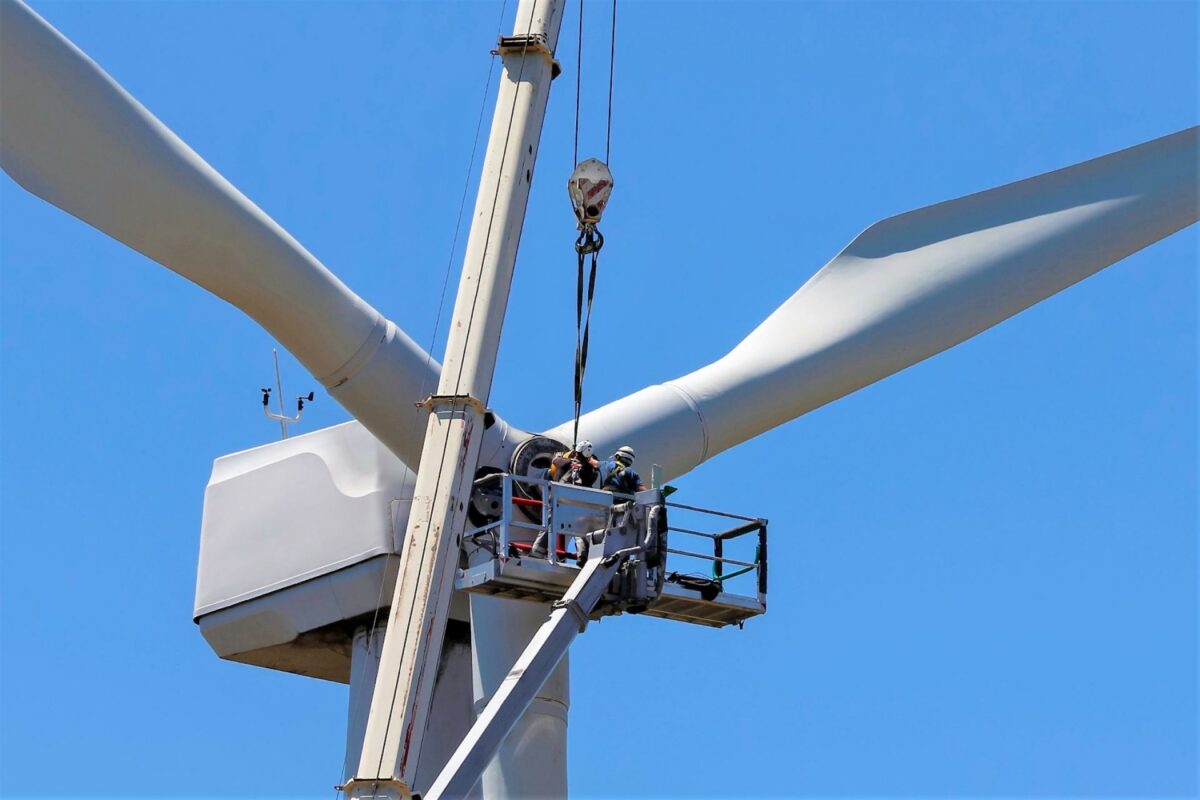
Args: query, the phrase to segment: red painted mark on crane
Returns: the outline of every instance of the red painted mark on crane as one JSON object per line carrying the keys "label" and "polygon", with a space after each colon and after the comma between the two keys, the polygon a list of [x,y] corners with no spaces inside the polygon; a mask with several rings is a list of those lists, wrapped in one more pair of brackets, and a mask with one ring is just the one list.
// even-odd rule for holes
{"label": "red painted mark on crane", "polygon": [[473,425],[468,425],[465,430],[462,449],[458,466],[458,472],[464,475],[466,466],[467,452],[471,439],[473,431]]}
{"label": "red painted mark on crane", "polygon": [[592,199],[604,189],[609,186],[609,181],[603,181],[596,182],[591,189],[588,189],[585,193],[586,199]]}
{"label": "red painted mark on crane", "polygon": [[[406,729],[399,770],[402,776],[406,769],[411,743],[412,736],[416,720],[416,700],[419,696],[425,670],[423,664],[419,671],[415,685],[413,702],[409,709],[409,722]],[[430,639],[434,622],[434,618],[430,616],[425,633],[426,641]]]}

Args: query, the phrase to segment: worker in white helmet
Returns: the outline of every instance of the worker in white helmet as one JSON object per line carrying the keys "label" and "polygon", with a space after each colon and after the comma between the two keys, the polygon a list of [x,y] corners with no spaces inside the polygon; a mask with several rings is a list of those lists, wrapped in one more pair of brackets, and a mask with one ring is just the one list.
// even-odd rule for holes
{"label": "worker in white helmet", "polygon": [[617,449],[610,460],[602,462],[599,467],[601,488],[615,493],[632,495],[637,492],[645,490],[646,486],[636,471],[632,468],[635,458],[635,452],[632,447],[626,445]]}
{"label": "worker in white helmet", "polygon": [[575,447],[554,457],[546,475],[547,480],[574,484],[595,489],[599,484],[599,460],[595,457],[593,444],[587,440],[581,440]]}
{"label": "worker in white helmet", "polygon": [[[544,479],[553,482],[566,483],[595,489],[599,487],[599,470],[600,464],[594,453],[594,446],[589,440],[580,440],[574,447],[564,452],[557,453],[553,458],[549,467],[545,470]],[[537,558],[547,557],[548,535],[544,530],[538,533],[532,546],[531,555]],[[577,553],[583,548],[582,539],[577,539]]]}

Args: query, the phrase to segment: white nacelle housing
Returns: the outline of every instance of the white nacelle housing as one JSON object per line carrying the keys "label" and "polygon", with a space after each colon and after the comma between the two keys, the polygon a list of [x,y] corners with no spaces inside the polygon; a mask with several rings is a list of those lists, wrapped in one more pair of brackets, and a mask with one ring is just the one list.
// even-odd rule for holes
{"label": "white nacelle housing", "polygon": [[415,474],[357,422],[352,422],[218,458],[205,493],[194,617],[210,646],[223,658],[347,683],[354,621],[389,601],[399,561],[395,554],[405,531]]}

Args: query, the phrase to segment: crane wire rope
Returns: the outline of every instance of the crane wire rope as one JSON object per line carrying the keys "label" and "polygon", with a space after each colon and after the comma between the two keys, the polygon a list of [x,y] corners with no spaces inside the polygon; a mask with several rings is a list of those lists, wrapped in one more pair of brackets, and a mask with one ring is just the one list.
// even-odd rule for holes
{"label": "crane wire rope", "polygon": [[[580,112],[582,85],[583,44],[584,24],[584,12],[585,0],[579,0],[579,16],[577,40],[577,57],[573,155],[572,168],[579,163],[578,154],[579,150]],[[610,36],[610,64],[608,85],[605,163],[609,164],[611,157],[613,95],[615,72],[615,51],[617,23],[617,0],[612,0],[612,6]]]}
{"label": "crane wire rope", "polygon": [[[589,350],[590,324],[594,298],[599,252],[605,241],[594,224],[582,225],[580,235],[576,242],[577,262],[576,344],[574,365],[572,451],[579,445],[579,423],[581,415],[584,380]],[[610,36],[610,65],[608,87],[605,164],[609,164],[611,157],[613,94],[615,66],[616,20],[617,0],[612,0],[612,12]],[[577,51],[577,73],[575,107],[575,135],[573,152],[574,164],[578,165],[581,94],[583,54],[584,0],[580,0]],[[585,305],[584,279],[585,264],[588,254],[590,257]]]}
{"label": "crane wire rope", "polygon": [[[521,93],[519,88],[522,81],[537,4],[531,6],[529,21],[521,54],[521,65],[515,82],[515,86],[500,163],[504,165],[509,147],[517,102]],[[497,181],[491,204],[491,211],[483,249],[479,264],[486,263],[502,181]],[[475,310],[482,281],[477,280],[472,301],[472,310],[469,316],[467,329],[464,333],[463,346],[465,350],[471,338]],[[392,686],[392,698],[384,728],[385,741],[394,718],[395,701],[402,678],[398,673]],[[448,437],[443,443],[443,450],[435,480],[433,496],[437,496],[440,489],[449,442]],[[460,359],[453,396],[460,393],[464,364]],[[428,547],[421,551],[418,567],[418,574],[424,570]],[[406,633],[411,627],[413,609],[410,608],[404,629]],[[376,769],[376,776],[381,775],[384,754],[382,751]],[[431,504],[429,516],[426,522],[426,529],[432,523],[433,509]],[[487,398],[480,398],[486,406]]]}
{"label": "crane wire rope", "polygon": [[613,92],[615,65],[615,54],[617,11],[617,0],[613,0],[612,5],[610,44],[610,68],[609,75],[606,141],[606,151],[605,164],[610,163],[611,155]]}
{"label": "crane wire rope", "polygon": [[577,50],[576,81],[573,158],[571,166],[572,170],[579,163],[578,154],[581,86],[582,70],[583,30],[584,22],[584,0],[580,0],[579,4]]}

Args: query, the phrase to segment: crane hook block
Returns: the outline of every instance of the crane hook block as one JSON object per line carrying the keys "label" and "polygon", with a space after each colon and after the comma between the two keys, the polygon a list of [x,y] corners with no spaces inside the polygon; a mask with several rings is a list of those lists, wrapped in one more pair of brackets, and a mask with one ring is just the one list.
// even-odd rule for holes
{"label": "crane hook block", "polygon": [[577,165],[568,182],[568,192],[581,230],[589,226],[594,226],[599,222],[608,202],[613,186],[612,175],[607,165],[597,159],[588,159]]}

